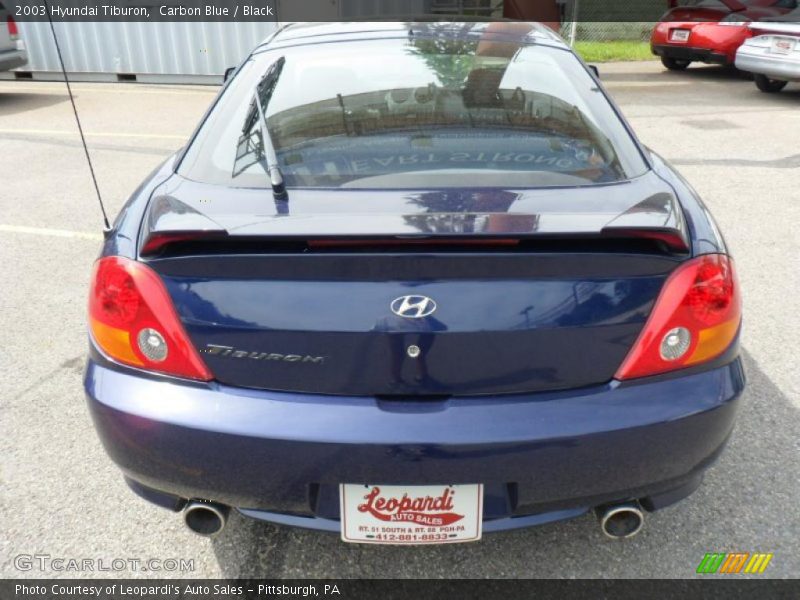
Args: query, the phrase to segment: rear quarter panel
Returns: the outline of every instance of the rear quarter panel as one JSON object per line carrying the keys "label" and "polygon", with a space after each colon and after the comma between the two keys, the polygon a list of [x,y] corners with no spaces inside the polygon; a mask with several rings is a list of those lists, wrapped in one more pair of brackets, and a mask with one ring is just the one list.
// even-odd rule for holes
{"label": "rear quarter panel", "polygon": [[649,157],[655,172],[673,188],[683,209],[690,233],[693,256],[714,253],[720,253],[729,254],[728,249],[723,237],[713,217],[701,199],[699,195],[684,177],[661,157],[649,149]]}
{"label": "rear quarter panel", "polygon": [[704,23],[694,27],[690,40],[692,46],[707,48],[726,54],[730,62],[733,62],[736,51],[752,34],[749,28],[745,26],[734,26],[720,25],[716,23]]}
{"label": "rear quarter panel", "polygon": [[101,256],[115,255],[133,259],[137,259],[137,247],[142,220],[153,192],[163,183],[168,180],[173,171],[178,154],[174,154],[166,160],[149,174],[132,194],[114,221],[111,232],[107,235],[102,249]]}

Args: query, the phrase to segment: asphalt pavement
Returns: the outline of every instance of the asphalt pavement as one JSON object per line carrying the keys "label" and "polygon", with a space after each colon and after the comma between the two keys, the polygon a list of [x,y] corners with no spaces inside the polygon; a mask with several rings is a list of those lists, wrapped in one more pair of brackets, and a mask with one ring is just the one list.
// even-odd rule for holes
{"label": "asphalt pavement", "polygon": [[[649,516],[642,534],[628,541],[606,540],[592,516],[528,530],[488,535],[479,543],[436,547],[379,547],[342,544],[337,536],[271,526],[234,516],[222,536],[210,541],[187,532],[179,516],[151,506],[130,493],[95,435],[82,393],[81,377],[86,347],[85,307],[91,266],[100,246],[101,217],[63,84],[25,81],[0,81],[0,327],[3,356],[0,384],[0,577],[76,576],[265,577],[692,577],[705,552],[771,552],[775,555],[763,577],[797,577],[800,560],[800,441],[800,378],[797,367],[800,304],[800,85],[792,84],[778,96],[759,93],[749,79],[716,67],[693,67],[684,73],[665,72],[657,62],[600,65],[603,81],[645,143],[675,164],[706,200],[734,253],[745,300],[743,347],[749,384],[732,441],[697,493],[682,503]],[[215,87],[76,83],[76,97],[103,195],[112,216],[146,175],[184,142],[216,93]],[[187,570],[144,572],[132,561],[183,559]],[[58,559],[93,560],[94,572],[58,571]],[[97,571],[115,564],[126,561],[122,570]]]}

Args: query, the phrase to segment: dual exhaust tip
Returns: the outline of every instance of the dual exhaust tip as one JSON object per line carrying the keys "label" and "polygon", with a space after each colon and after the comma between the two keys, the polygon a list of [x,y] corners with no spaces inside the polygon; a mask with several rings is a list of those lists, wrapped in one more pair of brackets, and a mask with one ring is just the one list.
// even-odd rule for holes
{"label": "dual exhaust tip", "polygon": [[635,501],[621,504],[610,505],[596,509],[596,513],[599,520],[602,531],[609,538],[616,539],[631,538],[640,532],[644,524],[644,513],[639,503]]}
{"label": "dual exhaust tip", "polygon": [[[616,539],[631,538],[640,532],[644,523],[644,514],[638,502],[625,503],[600,507],[596,511],[603,533],[610,538]],[[187,527],[196,534],[208,537],[213,537],[220,533],[226,525],[230,509],[228,506],[208,501],[193,500],[188,503],[183,512],[184,521]]]}
{"label": "dual exhaust tip", "polygon": [[230,509],[228,506],[208,501],[196,500],[191,500],[186,506],[183,511],[183,518],[187,527],[196,534],[208,537],[213,537],[220,533],[226,525]]}

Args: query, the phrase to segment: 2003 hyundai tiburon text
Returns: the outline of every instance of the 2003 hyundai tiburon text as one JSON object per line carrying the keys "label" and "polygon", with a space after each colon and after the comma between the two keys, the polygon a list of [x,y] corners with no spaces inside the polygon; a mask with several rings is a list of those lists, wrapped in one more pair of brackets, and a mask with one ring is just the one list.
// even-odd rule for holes
{"label": "2003 hyundai tiburon text", "polygon": [[147,178],[120,213],[95,266],[89,305],[91,341],[85,388],[99,436],[136,494],[183,515],[188,526],[201,534],[221,531],[231,508],[252,518],[340,533],[348,542],[421,544],[477,540],[485,532],[535,525],[598,511],[604,532],[620,538],[640,530],[644,514],[689,496],[728,440],[745,380],[739,356],[740,294],[732,260],[710,215],[689,185],[667,164],[638,141],[590,69],[546,26],[512,22],[433,22],[292,25],[284,28],[255,49],[229,79],[188,145]]}

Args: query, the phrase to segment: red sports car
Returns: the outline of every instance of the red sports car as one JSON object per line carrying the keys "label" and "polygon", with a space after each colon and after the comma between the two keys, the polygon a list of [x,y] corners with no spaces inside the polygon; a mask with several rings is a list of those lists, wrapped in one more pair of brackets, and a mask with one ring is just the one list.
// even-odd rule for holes
{"label": "red sports car", "polygon": [[798,0],[709,0],[690,6],[672,7],[662,18],[653,31],[651,37],[651,51],[660,57],[665,67],[671,70],[684,70],[693,61],[733,66],[737,49],[752,34],[747,26],[750,21],[779,16],[797,8]]}

